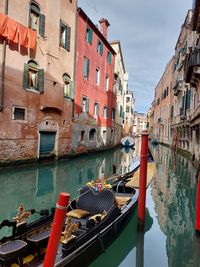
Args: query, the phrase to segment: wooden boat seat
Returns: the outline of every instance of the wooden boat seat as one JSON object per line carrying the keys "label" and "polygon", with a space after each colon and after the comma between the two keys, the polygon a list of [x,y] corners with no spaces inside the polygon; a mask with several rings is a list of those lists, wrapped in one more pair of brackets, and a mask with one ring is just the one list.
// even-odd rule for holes
{"label": "wooden boat seat", "polygon": [[94,215],[96,214],[103,213],[105,210],[108,214],[110,210],[115,207],[115,197],[114,193],[110,190],[108,189],[104,189],[100,192],[95,192],[93,189],[85,187],[81,190],[81,194],[77,202],[77,208],[85,210],[91,213],[90,214],[90,215]]}
{"label": "wooden boat seat", "polygon": [[13,261],[17,259],[18,259],[20,263],[22,260],[22,256],[25,254],[26,250],[27,244],[25,241],[21,240],[14,240],[15,236],[16,228],[16,221],[10,222],[12,221],[5,220],[0,223],[0,229],[2,229],[4,227],[12,227],[12,235],[8,237],[5,237],[0,240],[0,261],[5,263],[6,264]]}
{"label": "wooden boat seat", "polygon": [[35,244],[33,245],[39,246],[43,243],[47,243],[50,236],[51,230],[51,228],[49,227],[45,229],[35,233],[28,235],[26,239],[28,243]]}

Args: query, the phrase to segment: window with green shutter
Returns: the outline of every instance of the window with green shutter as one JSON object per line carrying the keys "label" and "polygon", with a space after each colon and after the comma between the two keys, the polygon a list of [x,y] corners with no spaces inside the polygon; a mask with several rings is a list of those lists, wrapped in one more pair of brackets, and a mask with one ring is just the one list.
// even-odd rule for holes
{"label": "window with green shutter", "polygon": [[88,79],[89,78],[89,74],[90,62],[88,58],[84,57],[83,66],[83,75],[85,79]]}
{"label": "window with green shutter", "polygon": [[93,30],[91,28],[87,27],[86,32],[86,39],[88,43],[92,44],[93,34]]}
{"label": "window with green shutter", "polygon": [[103,53],[103,43],[99,40],[98,39],[97,47],[97,51],[102,57]]}
{"label": "window with green shutter", "polygon": [[186,109],[189,109],[190,107],[191,91],[192,90],[187,90],[186,95]]}
{"label": "window with green shutter", "polygon": [[107,63],[110,64],[111,64],[112,59],[112,55],[110,51],[108,51],[107,54]]}
{"label": "window with green shutter", "polygon": [[64,98],[69,98],[73,100],[74,100],[74,84],[72,80],[71,82],[71,78],[69,74],[65,73],[66,74],[63,74],[64,92]]}
{"label": "window with green shutter", "polygon": [[29,12],[29,16],[28,25],[32,30],[37,31],[40,35],[42,37],[46,36],[45,35],[45,17],[44,15],[40,13],[40,9],[38,5],[35,3],[31,3],[30,5]]}
{"label": "window with green shutter", "polygon": [[41,93],[45,92],[44,91],[44,69],[39,69],[37,64],[35,61],[31,60],[27,63],[29,64],[24,64],[23,82],[23,86],[25,89],[29,89],[33,90],[38,91]]}
{"label": "window with green shutter", "polygon": [[60,21],[60,46],[65,49],[69,52],[70,52],[70,48],[71,32],[71,28],[66,24],[64,22]]}

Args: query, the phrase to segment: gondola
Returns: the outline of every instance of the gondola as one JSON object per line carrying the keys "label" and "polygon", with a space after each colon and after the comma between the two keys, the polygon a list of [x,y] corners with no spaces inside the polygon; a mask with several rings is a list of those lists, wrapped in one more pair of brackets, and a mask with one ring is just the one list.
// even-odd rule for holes
{"label": "gondola", "polygon": [[[108,245],[119,233],[124,225],[130,217],[137,204],[138,196],[138,187],[131,183],[139,167],[139,160],[132,164],[128,173],[119,176],[115,175],[110,178],[111,184],[101,180],[88,183],[85,187],[81,188],[79,196],[70,202],[66,215],[66,220],[63,226],[63,231],[57,253],[55,264],[56,267],[61,266],[80,266],[76,264],[84,254],[91,253],[92,250],[96,251],[99,250],[104,251]],[[47,245],[51,230],[51,226],[55,209],[49,211],[45,210],[40,211],[41,218],[32,223],[20,222],[17,226],[17,221],[12,221],[4,220],[0,225],[0,229],[7,226],[12,228],[12,236],[6,237],[0,240],[0,266],[12,266],[12,262],[16,266],[31,267],[42,266],[44,255],[43,250]],[[29,214],[38,212],[34,210],[28,210]],[[84,266],[83,260],[81,266]],[[151,157],[149,160],[152,161]]]}

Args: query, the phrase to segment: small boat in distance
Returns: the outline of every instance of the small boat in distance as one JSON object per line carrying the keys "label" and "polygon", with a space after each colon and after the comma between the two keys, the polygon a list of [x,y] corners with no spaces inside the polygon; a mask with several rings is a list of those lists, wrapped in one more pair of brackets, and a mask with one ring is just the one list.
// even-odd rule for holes
{"label": "small boat in distance", "polygon": [[123,147],[128,147],[133,148],[134,144],[135,146],[135,142],[134,138],[133,138],[129,136],[126,136],[121,139],[121,143]]}

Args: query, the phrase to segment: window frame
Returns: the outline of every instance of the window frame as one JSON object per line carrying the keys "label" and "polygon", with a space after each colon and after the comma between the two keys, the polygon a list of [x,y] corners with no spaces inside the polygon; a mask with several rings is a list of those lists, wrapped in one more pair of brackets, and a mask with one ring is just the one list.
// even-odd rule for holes
{"label": "window frame", "polygon": [[[45,92],[44,91],[44,69],[40,69],[38,64],[37,62],[33,60],[29,60],[28,62],[24,64],[23,82],[23,85],[24,89],[34,92],[41,93]],[[31,73],[35,72],[36,78],[35,76],[36,82],[35,80],[36,85],[34,86],[31,85],[31,81],[30,82],[31,77]],[[33,80],[33,76],[32,78]],[[32,83],[33,81],[32,79]]]}
{"label": "window frame", "polygon": [[91,46],[92,45],[93,37],[93,31],[91,27],[87,26],[86,31],[86,38],[87,44],[88,42]]}
{"label": "window frame", "polygon": [[110,80],[108,75],[106,75],[106,91],[109,91],[109,86]]}
{"label": "window frame", "polygon": [[[94,116],[96,119],[99,115],[99,103],[95,101],[94,104]],[[96,107],[98,108],[95,108]]]}
{"label": "window frame", "polygon": [[[60,21],[60,33],[59,42],[59,46],[69,52],[70,52],[71,38],[71,29],[67,23],[61,20]],[[63,31],[61,30],[64,29]],[[63,40],[64,39],[64,43]],[[63,37],[64,35],[64,38]]]}
{"label": "window frame", "polygon": [[90,67],[90,60],[86,57],[84,55],[83,64],[83,77],[86,81],[87,80],[89,79]]}
{"label": "window frame", "polygon": [[[89,98],[85,96],[82,96],[82,98],[81,109],[82,113],[89,113]],[[85,105],[83,105],[84,100],[86,100]]]}
{"label": "window frame", "polygon": [[96,82],[96,86],[99,86],[100,84],[100,70],[97,66],[96,69],[95,75],[96,73],[95,77],[96,81],[94,82]]}
{"label": "window frame", "polygon": [[[15,121],[26,122],[27,120],[27,109],[25,107],[17,106],[13,106],[12,109],[12,120]],[[24,119],[21,119],[17,118],[16,120],[15,115],[15,111],[16,109],[20,109],[24,111]]]}

